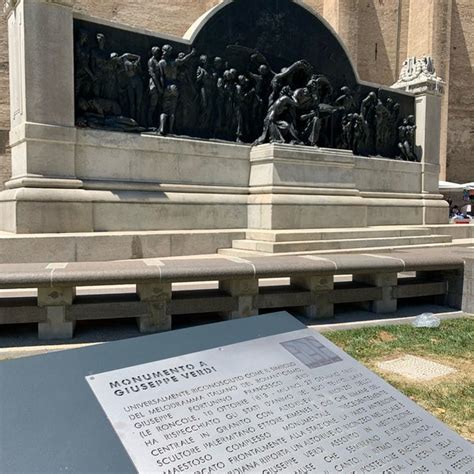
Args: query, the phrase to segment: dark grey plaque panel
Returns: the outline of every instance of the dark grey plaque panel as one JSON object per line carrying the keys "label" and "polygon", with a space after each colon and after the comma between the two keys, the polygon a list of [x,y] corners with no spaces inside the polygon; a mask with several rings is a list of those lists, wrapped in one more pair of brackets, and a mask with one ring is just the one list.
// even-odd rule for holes
{"label": "dark grey plaque panel", "polygon": [[61,472],[78,473],[135,472],[133,465],[85,379],[87,375],[174,357],[184,354],[304,328],[302,324],[287,314],[281,313],[273,317],[257,318],[220,323],[110,343],[93,347],[0,363],[0,473]]}
{"label": "dark grey plaque panel", "polygon": [[279,313],[98,346],[91,348],[0,364],[2,415],[0,472],[131,472],[135,470],[163,472],[242,472],[246,468],[256,472],[365,472],[468,472],[474,468],[471,445],[317,333],[309,330],[287,314]]}

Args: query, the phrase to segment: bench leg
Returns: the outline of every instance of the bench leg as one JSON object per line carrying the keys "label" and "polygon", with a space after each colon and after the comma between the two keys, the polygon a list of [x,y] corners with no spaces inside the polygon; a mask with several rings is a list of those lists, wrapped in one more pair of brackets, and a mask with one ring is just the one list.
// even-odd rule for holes
{"label": "bench leg", "polygon": [[464,277],[463,287],[462,302],[462,310],[466,313],[470,314],[474,314],[474,259],[469,258],[465,260]]}
{"label": "bench leg", "polygon": [[441,271],[436,271],[432,272],[426,271],[417,272],[417,276],[428,281],[445,281],[447,284],[447,293],[443,296],[437,297],[437,302],[442,305],[446,305],[453,308],[461,309],[463,304],[463,292],[465,292],[469,285],[470,282],[472,286],[472,274],[470,278],[467,274],[468,270],[466,264],[466,277],[464,274],[464,270],[460,269]]}
{"label": "bench leg", "polygon": [[259,310],[254,307],[254,298],[258,293],[258,279],[243,279],[241,280],[225,280],[219,282],[219,288],[223,291],[225,291],[238,299],[238,310],[222,313],[226,319],[235,319],[257,315]]}
{"label": "bench leg", "polygon": [[172,321],[170,311],[170,305],[172,292],[171,283],[147,283],[147,284],[137,284],[137,293],[141,301],[147,303],[148,309],[148,314],[136,319],[141,333],[151,333],[171,330],[172,326]]}
{"label": "bench leg", "polygon": [[368,307],[369,311],[379,314],[397,312],[397,299],[393,297],[392,290],[393,292],[393,287],[396,287],[398,283],[398,273],[381,273],[379,274],[358,274],[353,276],[353,280],[356,282],[364,283],[382,288],[382,299],[380,300],[369,302]]}
{"label": "bench leg", "polygon": [[46,308],[46,322],[38,323],[38,337],[45,340],[56,339],[71,339],[74,333],[75,321],[67,321],[67,307],[72,305],[75,295],[75,288],[38,288],[38,306]]}
{"label": "bench leg", "polygon": [[291,285],[311,291],[314,297],[314,304],[302,308],[303,314],[308,318],[314,320],[334,317],[334,305],[330,300],[330,295],[334,287],[334,280],[333,276],[299,276],[297,277],[291,277]]}

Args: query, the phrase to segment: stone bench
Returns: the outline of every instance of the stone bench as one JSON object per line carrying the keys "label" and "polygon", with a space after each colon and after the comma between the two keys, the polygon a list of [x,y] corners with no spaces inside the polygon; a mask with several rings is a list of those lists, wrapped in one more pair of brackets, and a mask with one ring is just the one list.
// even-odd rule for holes
{"label": "stone bench", "polygon": [[[286,308],[295,308],[310,319],[329,318],[334,315],[334,304],[356,303],[377,314],[395,312],[398,299],[426,296],[434,298],[436,302],[461,309],[463,285],[464,257],[456,252],[433,250],[411,250],[382,254],[358,254],[311,256],[250,257],[246,259],[221,256],[95,262],[35,264],[0,264],[0,289],[37,288],[38,298],[0,298],[0,324],[38,323],[39,338],[72,338],[76,321],[99,319],[136,318],[141,332],[170,331],[173,315],[179,315],[217,312],[230,319],[255,315],[264,310]],[[172,283],[215,281],[219,282],[218,289],[204,290],[172,291]],[[136,285],[136,293],[110,295],[100,291],[106,285]],[[259,285],[259,279],[290,278],[290,285],[276,286]],[[76,287],[98,286],[98,295],[76,296]],[[336,275],[352,275],[352,281],[335,283]],[[401,272],[417,272],[413,278],[398,278]]]}

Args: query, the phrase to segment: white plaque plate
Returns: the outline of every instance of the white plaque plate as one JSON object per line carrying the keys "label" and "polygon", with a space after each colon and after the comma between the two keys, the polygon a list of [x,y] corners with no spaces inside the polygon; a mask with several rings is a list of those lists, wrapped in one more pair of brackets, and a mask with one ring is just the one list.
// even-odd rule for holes
{"label": "white plaque plate", "polygon": [[305,329],[86,377],[88,382],[135,466],[139,472],[192,473],[223,472],[227,473],[264,472],[370,473],[419,472],[459,473],[474,472],[473,451],[470,444],[316,332]]}

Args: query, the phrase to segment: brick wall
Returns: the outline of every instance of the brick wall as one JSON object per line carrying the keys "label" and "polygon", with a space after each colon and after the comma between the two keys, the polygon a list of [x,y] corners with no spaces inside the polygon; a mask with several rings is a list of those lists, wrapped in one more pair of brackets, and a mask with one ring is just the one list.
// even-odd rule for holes
{"label": "brick wall", "polygon": [[448,181],[464,183],[474,181],[474,75],[473,71],[474,59],[474,8],[473,0],[458,0],[453,4],[451,36],[450,84],[448,114],[447,149],[447,166],[446,175]]}

